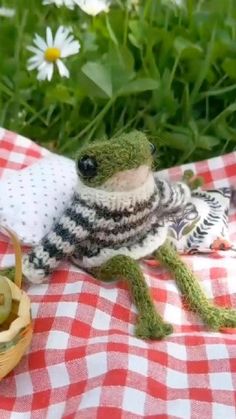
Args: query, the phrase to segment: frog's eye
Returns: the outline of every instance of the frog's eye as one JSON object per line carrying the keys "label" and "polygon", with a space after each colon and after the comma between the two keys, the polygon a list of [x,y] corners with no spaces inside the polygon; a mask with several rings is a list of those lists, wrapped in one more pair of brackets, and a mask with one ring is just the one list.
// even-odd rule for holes
{"label": "frog's eye", "polygon": [[80,176],[87,179],[95,177],[97,173],[97,162],[95,158],[87,155],[82,156],[77,162],[77,166],[78,170]]}
{"label": "frog's eye", "polygon": [[154,155],[156,151],[156,146],[154,144],[150,143],[150,146],[151,154]]}

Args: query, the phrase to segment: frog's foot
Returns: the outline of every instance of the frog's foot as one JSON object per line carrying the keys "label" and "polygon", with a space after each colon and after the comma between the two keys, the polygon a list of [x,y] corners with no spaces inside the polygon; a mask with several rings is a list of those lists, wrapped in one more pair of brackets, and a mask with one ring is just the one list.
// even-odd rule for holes
{"label": "frog's foot", "polygon": [[217,331],[221,329],[228,328],[235,328],[236,326],[236,311],[232,309],[225,308],[221,308],[212,306],[208,308],[207,312],[202,315],[203,320],[211,330],[213,330]]}
{"label": "frog's foot", "polygon": [[162,339],[164,338],[173,332],[173,328],[172,325],[165,323],[159,319],[158,318],[154,318],[142,317],[142,315],[139,319],[137,324],[135,333],[137,337],[144,339]]}
{"label": "frog's foot", "polygon": [[192,170],[185,170],[184,175],[183,173],[182,181],[186,183],[192,191],[200,187],[204,184],[204,178],[201,176],[196,176]]}

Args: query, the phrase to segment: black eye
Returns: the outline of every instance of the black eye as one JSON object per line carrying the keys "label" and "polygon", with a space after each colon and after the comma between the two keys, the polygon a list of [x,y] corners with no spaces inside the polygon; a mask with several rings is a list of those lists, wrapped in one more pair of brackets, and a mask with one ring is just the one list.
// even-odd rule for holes
{"label": "black eye", "polygon": [[78,160],[77,165],[78,171],[80,175],[84,178],[92,178],[96,176],[97,172],[97,162],[95,158],[87,155],[85,155]]}
{"label": "black eye", "polygon": [[156,151],[156,146],[154,144],[150,143],[151,154],[154,155]]}

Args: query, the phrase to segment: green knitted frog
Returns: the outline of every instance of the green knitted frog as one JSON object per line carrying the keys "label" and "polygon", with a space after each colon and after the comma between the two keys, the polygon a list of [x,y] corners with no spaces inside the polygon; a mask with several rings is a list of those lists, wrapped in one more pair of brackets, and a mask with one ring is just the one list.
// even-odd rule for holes
{"label": "green knitted frog", "polygon": [[[154,148],[143,133],[136,131],[107,141],[96,142],[82,149],[76,160],[78,183],[72,202],[68,203],[68,208],[49,234],[24,258],[23,269],[25,276],[34,283],[40,283],[57,267],[61,260],[68,257],[81,268],[91,273],[99,280],[108,281],[124,279],[128,282],[131,293],[139,313],[136,329],[136,336],[146,339],[161,339],[172,332],[172,326],[166,323],[157,312],[152,300],[143,274],[137,261],[152,254],[162,264],[167,267],[176,280],[178,286],[192,310],[196,312],[210,329],[217,331],[224,327],[236,327],[236,311],[214,306],[206,297],[193,273],[183,262],[168,241],[168,220],[171,215],[184,208],[191,195],[189,186],[184,182],[170,183],[159,179],[152,171],[153,156]],[[187,182],[191,184],[191,175]]]}

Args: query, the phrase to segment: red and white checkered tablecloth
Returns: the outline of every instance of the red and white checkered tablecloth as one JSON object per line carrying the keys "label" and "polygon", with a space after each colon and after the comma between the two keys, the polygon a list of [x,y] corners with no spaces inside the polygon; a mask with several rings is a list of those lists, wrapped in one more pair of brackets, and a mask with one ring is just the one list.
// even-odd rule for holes
{"label": "red and white checkered tablecloth", "polygon": [[[31,348],[15,370],[0,383],[0,419],[50,419],[61,418],[98,419],[175,418],[232,419],[236,417],[236,334],[209,333],[196,315],[186,309],[174,282],[165,269],[143,265],[143,269],[157,307],[166,320],[174,324],[174,334],[163,341],[148,342],[134,338],[136,311],[124,282],[104,284],[70,265],[65,264],[55,272],[49,284],[34,286],[25,286],[31,298],[34,323],[34,333]],[[208,296],[220,305],[236,306],[236,259],[226,253],[224,257],[217,255],[186,256],[185,260],[192,266]],[[45,154],[38,146],[17,135],[1,130],[0,149],[0,172],[2,177],[10,170],[18,170]],[[193,167],[198,174],[203,175],[208,185],[217,187],[236,183],[236,152],[225,156],[187,166]],[[232,238],[236,239],[236,209],[230,213],[230,229]],[[169,170],[163,173],[173,178],[179,178],[184,167]],[[0,241],[0,258],[12,251],[9,245]]]}

